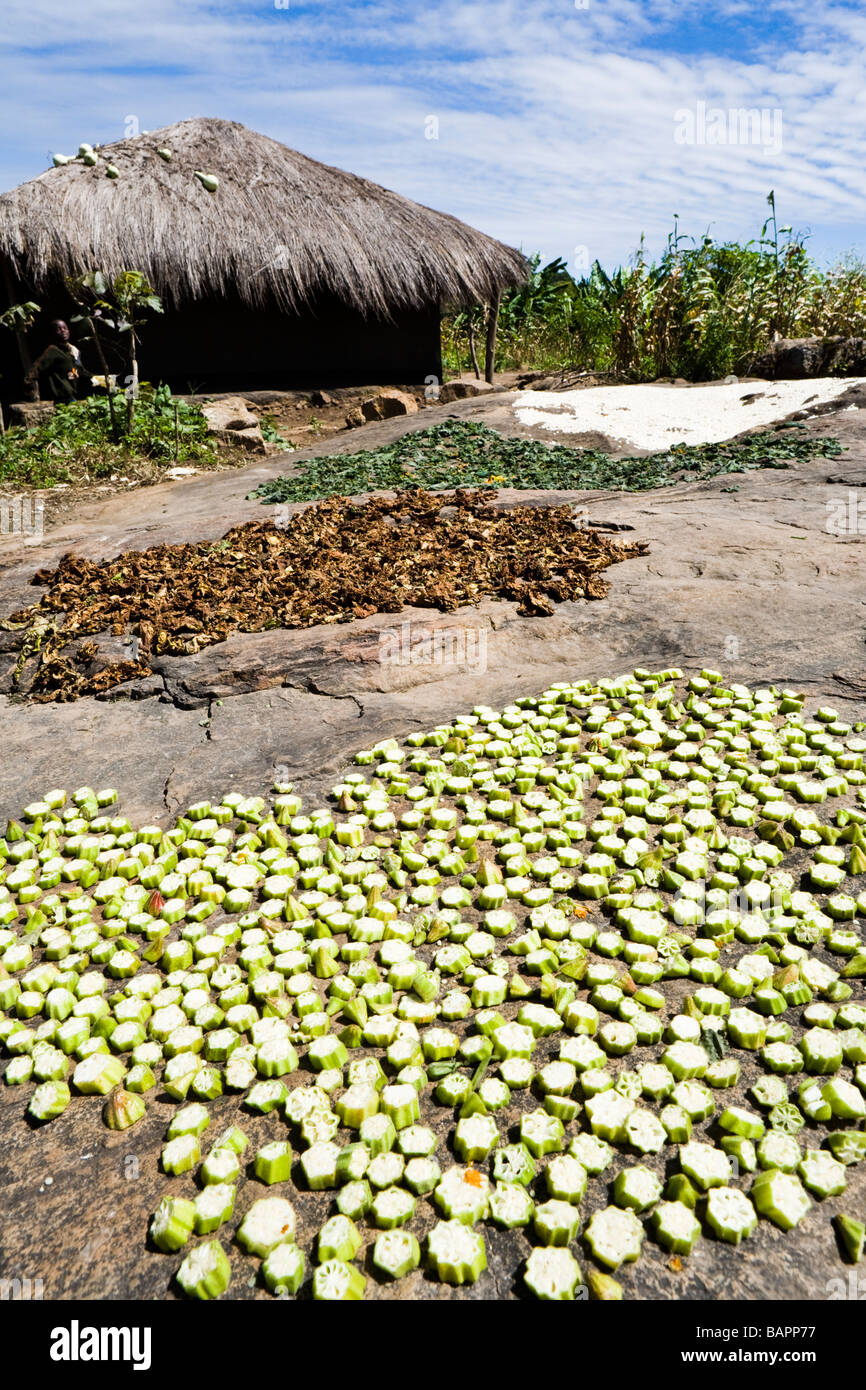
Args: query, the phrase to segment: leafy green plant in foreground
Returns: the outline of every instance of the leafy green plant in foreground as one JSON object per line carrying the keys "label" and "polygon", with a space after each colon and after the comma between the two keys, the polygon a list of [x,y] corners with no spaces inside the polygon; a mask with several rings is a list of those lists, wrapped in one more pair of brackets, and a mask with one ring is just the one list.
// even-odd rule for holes
{"label": "leafy green plant in foreground", "polygon": [[269,480],[249,495],[268,503],[310,501],[338,494],[352,496],[372,491],[419,487],[428,489],[484,486],[542,490],[611,489],[638,491],[757,468],[786,468],[788,461],[837,456],[842,446],[832,438],[797,437],[790,429],[761,432],[740,443],[727,442],[697,446],[677,445],[668,450],[643,457],[616,459],[599,450],[570,448],[522,439],[508,439],[479,422],[446,422],[408,435],[381,449],[306,459],[299,463],[297,475]]}
{"label": "leafy green plant in foreground", "polygon": [[12,427],[0,440],[0,482],[49,487],[82,475],[98,478],[108,476],[132,457],[161,461],[213,461],[216,454],[207,433],[207,424],[199,408],[172,397],[168,387],[141,385],[131,433],[120,443],[114,443],[109,401],[104,395],[57,406],[49,418],[35,427]]}

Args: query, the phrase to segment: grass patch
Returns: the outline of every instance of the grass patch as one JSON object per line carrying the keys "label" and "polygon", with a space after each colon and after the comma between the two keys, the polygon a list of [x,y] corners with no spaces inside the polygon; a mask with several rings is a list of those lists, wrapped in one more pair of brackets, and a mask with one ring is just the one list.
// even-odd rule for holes
{"label": "grass patch", "polygon": [[207,423],[198,407],[173,397],[167,387],[142,386],[137,403],[132,432],[117,443],[112,438],[107,397],[94,397],[68,404],[58,404],[50,417],[35,427],[13,426],[0,439],[0,482],[50,488],[59,483],[105,479],[136,458],[165,463],[216,462],[217,454],[207,430]]}
{"label": "grass patch", "polygon": [[507,438],[479,422],[448,422],[409,434],[380,449],[306,459],[299,463],[297,477],[278,477],[262,484],[248,496],[266,503],[295,502],[402,488],[506,487],[535,490],[616,489],[638,491],[726,474],[762,468],[786,468],[789,462],[837,456],[843,447],[833,438],[799,438],[789,429],[761,432],[741,443],[724,443],[695,446],[680,445],[645,457],[616,459],[599,450],[576,449],[529,440]]}

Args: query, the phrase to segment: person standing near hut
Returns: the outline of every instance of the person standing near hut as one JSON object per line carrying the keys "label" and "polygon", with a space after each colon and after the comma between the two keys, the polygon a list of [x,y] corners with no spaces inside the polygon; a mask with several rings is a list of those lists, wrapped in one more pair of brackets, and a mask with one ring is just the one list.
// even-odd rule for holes
{"label": "person standing near hut", "polygon": [[57,402],[68,403],[89,393],[90,375],[82,363],[80,349],[71,342],[70,329],[65,321],[58,319],[50,322],[50,343],[36,360],[24,380],[29,384],[38,377],[41,395]]}

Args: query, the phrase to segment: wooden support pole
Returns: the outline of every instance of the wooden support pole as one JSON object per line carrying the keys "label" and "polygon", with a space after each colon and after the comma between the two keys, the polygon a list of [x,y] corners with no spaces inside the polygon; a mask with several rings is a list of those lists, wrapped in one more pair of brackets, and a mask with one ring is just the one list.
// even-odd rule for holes
{"label": "wooden support pole", "polygon": [[485,379],[488,383],[493,383],[494,375],[496,339],[498,323],[500,300],[498,291],[490,304],[488,313],[486,346]]}

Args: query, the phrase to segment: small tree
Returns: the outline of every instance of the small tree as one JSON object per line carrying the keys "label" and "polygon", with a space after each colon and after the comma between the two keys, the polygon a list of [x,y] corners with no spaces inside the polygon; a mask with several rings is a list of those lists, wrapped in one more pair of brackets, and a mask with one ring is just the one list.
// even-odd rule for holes
{"label": "small tree", "polygon": [[117,429],[111,383],[97,324],[120,334],[125,342],[128,357],[126,429],[129,434],[133,429],[135,401],[138,393],[138,330],[143,323],[147,311],[162,313],[162,305],[158,296],[143,274],[137,271],[122,271],[110,281],[101,271],[91,271],[66,282],[75,300],[85,311],[81,318],[88,324],[106,376],[112,427]]}
{"label": "small tree", "polygon": [[[18,345],[19,355],[26,377],[32,366],[24,335],[34,324],[37,316],[41,311],[40,305],[32,301],[26,301],[8,307],[0,316],[0,324],[15,334]],[[34,394],[38,400],[38,384],[34,384]]]}

